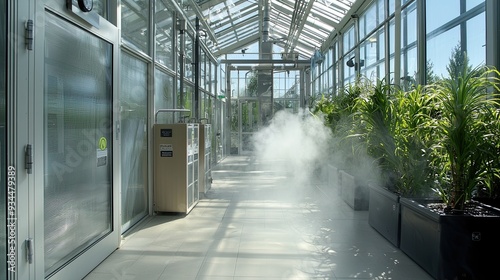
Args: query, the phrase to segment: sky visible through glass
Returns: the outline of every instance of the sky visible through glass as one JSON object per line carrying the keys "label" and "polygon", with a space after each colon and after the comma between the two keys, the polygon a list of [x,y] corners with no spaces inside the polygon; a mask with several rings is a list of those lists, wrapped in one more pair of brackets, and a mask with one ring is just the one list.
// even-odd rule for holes
{"label": "sky visible through glass", "polygon": [[[426,24],[427,34],[432,34],[440,29],[444,32],[436,36],[429,36],[427,42],[427,60],[432,63],[434,75],[443,76],[447,76],[446,66],[448,65],[453,49],[460,44],[461,40],[466,40],[467,44],[467,53],[471,65],[476,66],[484,64],[486,51],[485,46],[486,31],[485,16],[484,12],[470,19],[466,23],[466,38],[461,38],[460,24],[444,30],[443,26],[460,16],[460,0],[428,0],[426,3]],[[485,1],[480,0],[466,0],[466,10],[468,11]]]}

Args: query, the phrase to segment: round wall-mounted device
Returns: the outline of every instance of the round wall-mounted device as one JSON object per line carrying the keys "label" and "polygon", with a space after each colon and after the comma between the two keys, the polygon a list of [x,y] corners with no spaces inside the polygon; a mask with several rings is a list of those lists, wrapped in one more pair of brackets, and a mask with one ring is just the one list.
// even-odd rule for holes
{"label": "round wall-mounted device", "polygon": [[92,10],[93,6],[93,0],[78,0],[78,4],[80,9],[84,12],[90,12]]}

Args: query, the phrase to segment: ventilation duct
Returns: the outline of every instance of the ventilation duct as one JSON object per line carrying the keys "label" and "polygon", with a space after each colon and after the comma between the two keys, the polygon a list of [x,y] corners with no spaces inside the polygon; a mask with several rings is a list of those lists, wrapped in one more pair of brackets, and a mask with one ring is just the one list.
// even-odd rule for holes
{"label": "ventilation duct", "polygon": [[264,0],[263,11],[263,21],[262,34],[262,38],[263,42],[267,42],[269,39],[269,25],[270,17],[269,13],[270,9],[270,0]]}

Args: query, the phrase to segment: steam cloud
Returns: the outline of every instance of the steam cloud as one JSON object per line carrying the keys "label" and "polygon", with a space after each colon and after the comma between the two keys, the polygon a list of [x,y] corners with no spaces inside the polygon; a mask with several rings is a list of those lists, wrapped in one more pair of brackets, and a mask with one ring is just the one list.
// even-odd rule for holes
{"label": "steam cloud", "polygon": [[256,159],[269,165],[270,170],[285,175],[289,178],[288,182],[297,185],[308,184],[319,176],[326,176],[324,167],[330,164],[339,169],[346,169],[366,185],[370,182],[376,183],[381,180],[379,171],[373,165],[373,159],[364,151],[357,151],[354,167],[347,159],[352,154],[352,150],[344,151],[331,149],[333,142],[340,141],[324,124],[322,116],[314,116],[306,109],[297,114],[284,111],[277,112],[268,126],[263,128],[254,134],[253,141]]}
{"label": "steam cloud", "polygon": [[324,165],[328,158],[328,141],[332,139],[331,132],[323,123],[321,119],[311,114],[307,110],[303,110],[297,114],[284,111],[280,111],[275,114],[270,124],[257,132],[253,137],[254,149],[257,160],[268,163],[275,163],[270,165],[275,172],[283,172],[292,179],[295,184],[303,184],[310,180],[315,169]]}

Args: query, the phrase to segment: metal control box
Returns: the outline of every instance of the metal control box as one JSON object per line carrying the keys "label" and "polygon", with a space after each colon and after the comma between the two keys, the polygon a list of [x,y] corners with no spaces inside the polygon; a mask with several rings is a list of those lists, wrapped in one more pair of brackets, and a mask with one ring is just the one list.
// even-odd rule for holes
{"label": "metal control box", "polygon": [[194,123],[178,123],[176,124],[155,124],[153,128],[154,132],[154,178],[153,209],[157,212],[175,212],[188,214],[199,201],[199,187],[198,183],[199,173],[199,125]]}

